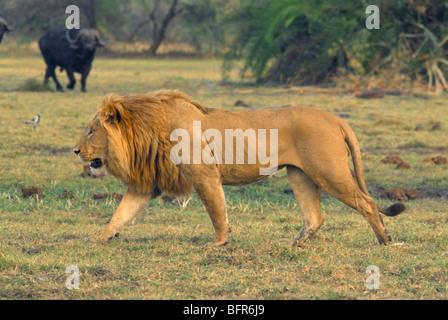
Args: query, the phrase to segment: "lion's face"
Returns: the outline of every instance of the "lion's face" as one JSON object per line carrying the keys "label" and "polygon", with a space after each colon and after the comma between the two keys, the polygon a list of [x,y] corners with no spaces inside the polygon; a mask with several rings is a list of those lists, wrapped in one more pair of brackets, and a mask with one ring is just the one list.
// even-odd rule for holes
{"label": "lion's face", "polygon": [[88,125],[85,131],[81,136],[79,142],[75,145],[74,149],[74,153],[79,156],[81,160],[86,162],[90,162],[90,167],[95,170],[101,169],[105,166],[107,166],[108,144],[108,139],[107,132],[97,115]]}

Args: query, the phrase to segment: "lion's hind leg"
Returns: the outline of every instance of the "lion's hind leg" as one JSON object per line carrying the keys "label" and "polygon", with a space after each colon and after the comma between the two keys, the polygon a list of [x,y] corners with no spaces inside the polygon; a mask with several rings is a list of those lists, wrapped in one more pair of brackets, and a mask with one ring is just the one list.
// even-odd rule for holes
{"label": "lion's hind leg", "polygon": [[300,246],[305,241],[313,237],[324,221],[324,219],[320,207],[321,188],[306,174],[299,168],[292,166],[287,166],[287,173],[289,182],[295,195],[303,215],[303,227],[294,239],[293,241],[293,245]]}
{"label": "lion's hind leg", "polygon": [[349,167],[341,167],[333,168],[331,163],[329,163],[325,171],[319,174],[319,185],[328,193],[349,206],[361,213],[371,226],[380,244],[385,244],[390,242],[391,238],[384,226],[383,222],[380,216],[376,203],[369,195],[364,193],[360,188],[357,182],[350,171]]}

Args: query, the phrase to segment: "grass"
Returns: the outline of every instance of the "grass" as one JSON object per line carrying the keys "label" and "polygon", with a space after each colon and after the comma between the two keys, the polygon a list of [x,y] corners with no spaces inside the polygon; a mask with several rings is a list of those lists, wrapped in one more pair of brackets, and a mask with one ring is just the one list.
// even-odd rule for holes
{"label": "grass", "polygon": [[[289,187],[284,171],[251,186],[225,188],[232,231],[230,245],[216,249],[205,247],[214,237],[212,225],[196,194],[185,209],[158,199],[153,201],[135,221],[124,229],[119,239],[107,244],[83,243],[82,238],[102,231],[120,202],[112,199],[92,200],[94,193],[124,193],[125,188],[111,176],[98,179],[80,177],[83,164],[69,152],[89,120],[94,116],[106,92],[138,93],[163,88],[176,88],[186,92],[207,106],[235,110],[245,109],[233,106],[237,99],[261,108],[291,104],[301,104],[338,114],[348,114],[347,120],[356,132],[362,148],[368,186],[386,188],[404,187],[433,192],[448,190],[445,165],[432,165],[422,162],[425,158],[447,154],[448,116],[446,112],[446,95],[420,99],[409,95],[370,100],[357,99],[352,96],[284,88],[255,87],[244,85],[221,85],[220,60],[158,59],[96,59],[85,94],[79,93],[79,82],[74,92],[63,93],[18,90],[31,79],[43,79],[44,61],[35,54],[12,55],[3,47],[0,52],[0,113],[0,252],[0,299],[373,299],[446,299],[448,279],[447,227],[448,219],[447,199],[443,197],[421,197],[405,203],[409,209],[400,216],[384,220],[397,245],[379,246],[370,228],[361,215],[326,194],[322,200],[325,222],[317,236],[301,249],[292,248],[278,239],[294,237],[302,223],[300,212],[292,195],[283,191]],[[69,265],[76,265],[80,271],[80,290],[68,290],[65,285],[68,275],[64,272]],[[380,268],[380,290],[368,290],[365,284],[369,264]],[[396,170],[395,166],[381,163],[381,158],[390,154],[397,154],[412,165],[410,169]],[[21,187],[41,186],[44,197],[22,198]],[[38,113],[42,116],[41,124],[35,129],[22,123]],[[442,130],[430,131],[428,127],[436,121],[442,123]],[[391,204],[392,200],[383,199],[373,193],[381,206]],[[60,198],[64,191],[72,192],[73,198]],[[425,125],[425,130],[413,131],[417,123]],[[66,76],[58,73],[61,83],[67,84]],[[235,72],[230,79],[238,80]]]}

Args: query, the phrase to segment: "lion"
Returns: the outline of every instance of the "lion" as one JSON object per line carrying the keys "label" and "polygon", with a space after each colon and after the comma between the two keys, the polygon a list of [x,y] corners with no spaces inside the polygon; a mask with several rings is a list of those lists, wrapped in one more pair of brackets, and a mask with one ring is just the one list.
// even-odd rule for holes
{"label": "lion", "polygon": [[[227,244],[230,230],[223,185],[239,186],[250,184],[263,179],[281,169],[286,168],[288,179],[303,215],[303,227],[291,242],[296,246],[302,246],[305,241],[314,237],[324,220],[320,207],[320,197],[323,190],[362,214],[372,228],[380,244],[386,244],[392,241],[390,234],[385,228],[379,212],[387,216],[396,216],[405,210],[405,205],[397,203],[387,208],[378,208],[367,189],[363,174],[360,147],[354,132],[343,119],[326,112],[306,107],[294,106],[254,111],[227,111],[205,107],[182,92],[175,90],[162,90],[143,94],[125,95],[107,94],[98,113],[89,124],[73,151],[82,161],[89,162],[93,172],[106,171],[119,179],[127,186],[127,190],[118,208],[103,233],[85,239],[89,241],[107,241],[117,236],[124,225],[133,218],[154,198],[163,192],[174,196],[189,196],[194,189],[202,201],[211,219],[215,232],[215,241],[209,245],[220,246]],[[214,130],[216,144],[218,134],[225,135],[229,129],[238,129],[247,133],[249,129],[265,130],[265,142],[276,133],[279,140],[264,151],[276,151],[276,166],[267,173],[260,173],[270,165],[261,159],[252,159],[252,163],[240,161],[251,157],[249,146],[250,135],[243,136],[244,148],[238,151],[234,145],[228,146],[226,141],[227,150],[210,147],[202,136],[197,140],[182,136],[182,141],[192,150],[179,152],[177,158],[173,154],[180,139],[173,138],[173,133],[180,129],[192,135],[199,122],[201,133]],[[191,163],[178,161],[193,156],[199,146],[202,155],[216,156],[219,152],[226,154],[231,151],[242,152],[245,157],[238,160],[235,155],[228,161],[198,161]],[[259,134],[257,144],[261,145],[262,134]],[[353,162],[353,171],[349,164],[350,154]]]}

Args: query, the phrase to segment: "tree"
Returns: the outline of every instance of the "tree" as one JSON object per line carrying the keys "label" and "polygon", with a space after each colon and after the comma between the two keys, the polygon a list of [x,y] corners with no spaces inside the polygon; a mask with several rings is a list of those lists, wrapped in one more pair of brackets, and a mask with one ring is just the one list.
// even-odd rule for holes
{"label": "tree", "polygon": [[[143,27],[148,24],[150,24],[152,29],[151,36],[151,43],[150,47],[148,51],[151,55],[155,55],[160,46],[165,39],[166,35],[167,29],[170,24],[175,17],[178,16],[182,9],[178,9],[179,1],[177,0],[172,0],[169,5],[169,6],[165,8],[166,14],[161,6],[163,5],[161,0],[146,1],[144,0],[140,2],[140,3],[144,10],[145,10],[149,13],[146,19],[145,19],[138,24],[132,33],[130,37],[131,40],[135,39],[138,31]],[[166,1],[164,4],[166,5]]]}
{"label": "tree", "polygon": [[65,10],[68,5],[76,5],[80,8],[81,28],[94,28],[104,33],[108,33],[117,41],[139,41],[149,43],[147,52],[155,54],[160,50],[160,46],[166,41],[182,42],[192,46],[200,52],[204,47],[210,52],[221,44],[224,37],[223,31],[216,22],[227,2],[236,0],[44,0],[0,0],[0,13],[5,17],[12,17],[20,28],[15,29],[14,36],[29,40],[36,40],[47,31],[52,28],[65,26],[66,15]]}
{"label": "tree", "polygon": [[87,20],[89,23],[89,27],[95,29],[97,28],[96,9],[96,5],[95,0],[89,0],[88,5],[85,12],[86,12]]}
{"label": "tree", "polygon": [[171,35],[188,42],[198,53],[219,54],[225,42],[225,31],[221,23],[225,15],[225,9],[230,0],[183,0],[182,5],[182,12],[171,30]]}
{"label": "tree", "polygon": [[278,83],[311,84],[329,81],[342,70],[347,73],[363,76],[385,70],[391,76],[393,66],[395,72],[404,74],[411,79],[416,77],[427,76],[429,85],[446,86],[447,82],[442,72],[447,70],[448,28],[445,22],[448,18],[448,8],[445,0],[420,0],[412,2],[396,1],[390,2],[378,0],[374,2],[379,5],[381,12],[381,28],[377,30],[368,30],[365,26],[366,16],[365,11],[367,6],[364,1],[352,0],[309,0],[305,1],[289,0],[247,0],[241,2],[241,7],[229,16],[229,22],[234,30],[227,59],[243,57],[245,62],[243,72],[252,71],[259,83]]}
{"label": "tree", "polygon": [[169,24],[180,11],[176,11],[176,7],[178,3],[178,0],[173,0],[168,12],[165,16],[162,21],[162,24],[160,28],[156,28],[154,29],[154,33],[153,42],[149,50],[150,55],[151,54],[155,54],[157,50],[160,46],[162,42],[165,38],[166,30]]}

